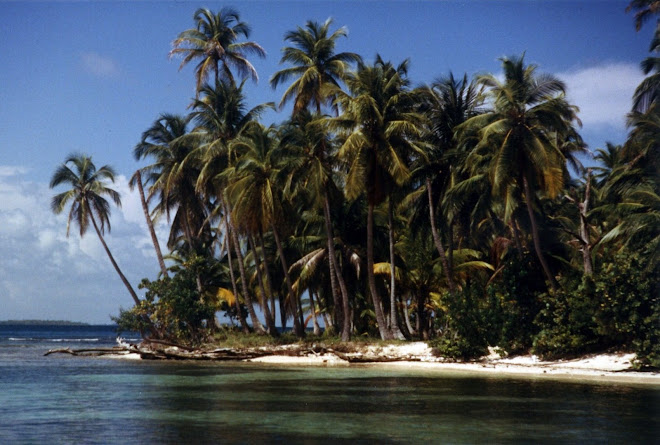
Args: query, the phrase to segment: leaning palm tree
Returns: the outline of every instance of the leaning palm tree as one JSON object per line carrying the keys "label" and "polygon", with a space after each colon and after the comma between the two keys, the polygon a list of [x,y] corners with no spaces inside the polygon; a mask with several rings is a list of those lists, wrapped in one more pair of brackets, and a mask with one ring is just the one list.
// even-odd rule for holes
{"label": "leaning palm tree", "polygon": [[335,45],[338,38],[347,36],[347,29],[342,27],[330,34],[329,28],[333,20],[329,18],[322,24],[312,21],[308,21],[304,29],[299,27],[294,31],[286,32],[284,40],[290,42],[295,46],[284,48],[280,64],[287,63],[294,66],[286,68],[275,73],[270,80],[271,86],[275,88],[293,78],[297,79],[286,89],[280,103],[280,107],[290,100],[294,100],[294,114],[311,106],[316,108],[317,113],[321,113],[321,106],[331,102],[340,83],[344,79],[350,63],[361,63],[361,57],[355,53],[347,52],[335,53]]}
{"label": "leaning palm tree", "polygon": [[[377,56],[376,61],[372,66],[360,64],[356,73],[349,76],[346,81],[351,95],[341,94],[340,101],[344,113],[334,121],[337,127],[350,131],[338,154],[350,165],[345,189],[350,200],[356,198],[366,190],[368,207],[367,220],[367,276],[379,330],[383,339],[393,339],[393,332],[387,326],[376,285],[374,273],[374,206],[385,201],[395,187],[402,185],[411,177],[407,162],[411,152],[421,152],[415,141],[419,139],[424,118],[413,111],[414,100],[407,88],[407,60],[396,67]],[[392,318],[392,325],[396,326],[396,320]],[[390,224],[392,206],[390,206]]]}
{"label": "leaning palm tree", "polygon": [[634,17],[636,30],[639,31],[645,23],[655,15],[660,14],[660,1],[656,0],[632,0],[626,8],[626,12],[635,11]]}
{"label": "leaning palm tree", "polygon": [[141,303],[133,288],[117,264],[106,243],[103,236],[106,227],[110,232],[110,205],[104,196],[108,196],[117,206],[121,206],[120,194],[106,185],[106,181],[114,182],[115,172],[111,167],[106,165],[97,169],[90,156],[75,154],[69,156],[62,165],[57,168],[50,181],[50,189],[65,184],[72,188],[53,197],[51,204],[51,208],[54,213],[61,214],[70,203],[67,225],[67,238],[69,234],[71,223],[78,225],[80,236],[83,237],[91,222],[113,266],[132,297],[136,305]]}
{"label": "leaning palm tree", "polygon": [[131,178],[129,182],[129,186],[132,190],[137,187],[140,199],[140,200],[150,236],[154,247],[161,271],[162,276],[168,277],[168,273],[160,245],[154,228],[153,219],[150,214],[149,208],[149,204],[145,195],[141,169],[138,169]]}
{"label": "leaning palm tree", "polygon": [[216,81],[222,78],[234,83],[233,68],[243,78],[250,76],[256,81],[258,77],[254,67],[247,58],[248,55],[256,55],[260,57],[265,57],[265,50],[255,42],[236,42],[241,36],[249,39],[250,29],[248,24],[241,21],[238,12],[230,8],[223,8],[216,13],[204,8],[199,8],[194,15],[195,27],[181,32],[172,44],[173,48],[170,52],[170,57],[177,55],[184,55],[179,69],[194,60],[199,60],[195,70],[196,86],[197,92],[213,72]]}
{"label": "leaning palm tree", "polygon": [[543,253],[534,209],[535,193],[539,191],[552,198],[560,192],[564,184],[567,158],[570,154],[566,150],[579,149],[580,145],[563,145],[564,138],[576,134],[571,122],[576,121],[577,108],[568,104],[564,97],[565,85],[553,76],[536,74],[536,65],[525,65],[524,56],[501,59],[504,72],[504,82],[493,75],[480,76],[479,81],[488,88],[493,105],[492,111],[469,119],[463,126],[479,129],[480,139],[474,152],[492,156],[489,173],[494,193],[506,196],[516,189],[523,194],[530,222],[534,249],[552,289],[557,289],[557,283]]}

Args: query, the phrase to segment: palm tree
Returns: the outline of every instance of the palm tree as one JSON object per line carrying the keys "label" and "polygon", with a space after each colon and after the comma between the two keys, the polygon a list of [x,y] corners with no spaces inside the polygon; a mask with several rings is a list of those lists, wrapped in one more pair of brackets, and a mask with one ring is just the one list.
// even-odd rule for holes
{"label": "palm tree", "polygon": [[374,208],[389,196],[394,187],[403,185],[411,175],[406,163],[411,152],[422,152],[414,141],[420,138],[423,116],[413,112],[413,96],[406,89],[407,60],[396,67],[377,56],[376,61],[372,66],[360,64],[356,73],[348,77],[346,82],[352,95],[341,94],[340,101],[344,113],[334,121],[338,127],[351,131],[340,149],[340,156],[350,164],[346,185],[348,199],[354,199],[366,190],[368,208],[367,219],[367,275],[379,331],[383,339],[393,339],[393,333],[387,326],[374,276],[373,222]]}
{"label": "palm tree", "polygon": [[147,225],[160,267],[162,276],[167,277],[168,273],[164,260],[160,244],[158,240],[150,213],[147,200],[145,196],[143,183],[140,169],[138,169],[131,178],[129,182],[129,187],[133,190],[134,186],[138,188],[141,204]]}
{"label": "palm tree", "polygon": [[187,136],[187,126],[190,118],[169,114],[162,114],[142,135],[141,142],[136,145],[133,151],[134,157],[138,160],[151,157],[155,162],[142,168],[142,172],[147,174],[147,182],[151,184],[148,201],[155,195],[159,195],[155,210],[157,215],[166,215],[169,221],[172,210],[176,210],[173,220],[168,243],[169,249],[173,249],[182,234],[190,250],[199,251],[208,248],[208,240],[210,233],[202,231],[206,221],[207,213],[202,196],[194,189],[201,168],[188,160],[196,145]]}
{"label": "palm tree", "polygon": [[[419,164],[414,174],[424,181],[426,189],[426,199],[419,200],[419,210],[423,210],[424,203],[428,203],[428,213],[432,237],[442,263],[449,291],[453,293],[456,287],[452,276],[451,263],[447,257],[437,225],[436,203],[441,203],[452,183],[456,181],[458,162],[462,160],[457,152],[456,128],[468,119],[480,113],[480,107],[483,103],[481,91],[475,81],[468,82],[467,75],[460,79],[455,79],[451,71],[447,77],[438,79],[428,86],[420,90],[420,110],[429,117],[430,129],[427,156],[418,158]],[[452,233],[448,237],[451,243]]]}
{"label": "palm tree", "polygon": [[636,32],[637,31],[641,30],[642,26],[654,15],[660,14],[660,1],[656,0],[632,0],[626,9],[626,12],[636,11],[634,16]]}
{"label": "palm tree", "polygon": [[289,183],[286,188],[294,195],[303,192],[311,197],[313,206],[317,208],[322,207],[327,245],[331,289],[334,303],[335,315],[335,320],[341,324],[341,332],[342,340],[347,342],[350,338],[351,328],[349,295],[344,278],[341,273],[335,249],[335,241],[331,211],[331,196],[339,194],[333,178],[334,154],[336,144],[332,140],[325,116],[310,113],[306,109],[296,114],[280,128],[282,148],[293,153],[292,159],[286,167],[289,173]]}
{"label": "palm tree", "polygon": [[493,75],[480,76],[479,81],[488,88],[493,105],[493,111],[470,118],[464,125],[479,129],[480,139],[474,151],[478,153],[491,152],[493,157],[490,163],[490,178],[494,192],[506,197],[516,189],[523,194],[530,222],[535,251],[551,287],[556,290],[557,283],[543,253],[534,209],[535,191],[540,191],[552,198],[558,194],[564,185],[567,157],[563,149],[576,149],[580,146],[560,146],[563,138],[574,133],[572,123],[576,118],[577,108],[568,104],[564,97],[566,86],[552,75],[536,75],[536,65],[524,65],[524,56],[501,59],[504,72],[504,82]]}
{"label": "palm tree", "polygon": [[290,31],[285,34],[284,40],[290,42],[295,46],[284,48],[280,64],[288,63],[294,65],[277,72],[270,78],[270,83],[273,88],[294,78],[296,79],[286,90],[280,103],[280,107],[290,100],[294,100],[294,114],[313,105],[320,115],[322,105],[330,103],[346,74],[349,64],[361,62],[361,56],[350,52],[335,53],[335,45],[338,38],[347,36],[347,31],[344,27],[337,29],[331,35],[329,29],[333,19],[329,18],[322,24],[312,21],[308,21],[305,28],[298,27],[295,31]]}
{"label": "palm tree", "polygon": [[191,103],[193,110],[191,117],[197,125],[190,136],[196,147],[194,155],[189,158],[193,165],[199,161],[201,168],[195,187],[197,191],[204,194],[209,201],[214,197],[216,205],[215,214],[224,213],[225,234],[229,252],[233,249],[236,255],[244,298],[253,327],[258,331],[265,332],[254,309],[251,296],[248,290],[241,246],[237,231],[230,216],[231,209],[225,195],[227,184],[226,171],[235,165],[237,154],[233,147],[234,142],[266,110],[273,107],[272,103],[260,104],[248,110],[243,89],[245,80],[238,85],[226,80],[219,80],[213,87],[207,84],[200,89],[200,96]]}
{"label": "palm tree", "polygon": [[116,262],[105,241],[103,235],[106,226],[109,233],[110,230],[110,204],[103,196],[108,196],[117,206],[121,206],[120,194],[106,185],[106,181],[114,182],[115,172],[110,166],[105,165],[97,169],[89,156],[78,154],[69,156],[62,165],[57,168],[50,181],[50,189],[66,183],[71,189],[54,196],[51,203],[51,209],[56,214],[60,214],[67,205],[71,205],[68,216],[67,225],[67,236],[68,238],[71,223],[78,225],[80,236],[83,237],[89,227],[90,221],[94,228],[112,264],[137,306],[140,302],[139,298]]}
{"label": "palm tree", "polygon": [[177,55],[184,55],[179,70],[193,60],[199,60],[195,70],[196,84],[196,91],[200,90],[202,86],[213,72],[216,83],[221,77],[234,84],[233,68],[243,79],[250,75],[256,82],[258,78],[256,70],[246,57],[255,54],[260,57],[265,57],[265,50],[255,42],[236,42],[240,37],[249,38],[250,28],[248,24],[240,20],[239,13],[231,8],[223,8],[216,13],[204,8],[196,9],[193,18],[196,27],[181,32],[172,44],[174,48],[169,52],[170,57]]}

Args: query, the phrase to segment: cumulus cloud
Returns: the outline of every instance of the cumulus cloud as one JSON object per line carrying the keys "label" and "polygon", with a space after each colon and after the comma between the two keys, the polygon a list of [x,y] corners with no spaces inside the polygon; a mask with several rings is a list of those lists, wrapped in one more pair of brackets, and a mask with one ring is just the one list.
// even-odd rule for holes
{"label": "cumulus cloud", "polygon": [[[0,299],[3,303],[2,318],[62,318],[94,322],[109,322],[108,315],[117,314],[120,306],[129,307],[132,301],[109,261],[93,229],[80,239],[77,227],[72,226],[70,236],[66,237],[67,214],[54,215],[50,209],[50,198],[59,190],[50,190],[47,183],[30,181],[27,168],[6,166],[0,166],[0,257],[5,259],[0,270]],[[122,209],[112,208],[112,232],[105,235],[106,240],[121,269],[136,289],[140,279],[144,277],[156,278],[158,267],[147,231],[137,193],[129,191],[126,177],[120,176],[114,186],[121,194],[124,205]]]}
{"label": "cumulus cloud", "polygon": [[115,60],[109,57],[101,55],[95,52],[87,52],[81,54],[81,61],[83,69],[87,72],[95,76],[102,78],[111,78],[119,76],[120,70],[118,64]]}
{"label": "cumulus cloud", "polygon": [[631,99],[636,88],[644,77],[642,72],[636,64],[617,62],[572,70],[555,74],[567,84],[567,99],[580,108],[579,116],[583,123],[584,129],[593,131],[599,128],[608,128],[625,133],[625,116],[630,111],[632,103]]}

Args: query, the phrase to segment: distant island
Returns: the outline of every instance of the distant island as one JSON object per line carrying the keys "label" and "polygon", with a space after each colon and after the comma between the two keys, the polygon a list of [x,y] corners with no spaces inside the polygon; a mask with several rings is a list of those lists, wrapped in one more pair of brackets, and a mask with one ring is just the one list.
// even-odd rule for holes
{"label": "distant island", "polygon": [[68,321],[64,320],[7,320],[5,321],[0,321],[0,326],[7,325],[37,326],[89,326],[88,323]]}

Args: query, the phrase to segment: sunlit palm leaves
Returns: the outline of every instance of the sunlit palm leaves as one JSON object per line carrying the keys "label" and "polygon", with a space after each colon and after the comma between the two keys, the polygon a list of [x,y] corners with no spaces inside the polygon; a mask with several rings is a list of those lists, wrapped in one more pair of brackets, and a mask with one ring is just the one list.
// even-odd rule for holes
{"label": "sunlit palm leaves", "polygon": [[180,68],[193,61],[198,61],[195,71],[196,88],[198,92],[213,72],[216,81],[225,79],[234,84],[234,76],[231,70],[236,70],[242,79],[248,76],[258,80],[257,72],[247,57],[252,54],[264,58],[265,52],[261,46],[254,42],[238,42],[239,37],[249,38],[250,28],[248,24],[241,21],[238,12],[230,8],[223,8],[216,13],[204,8],[199,8],[194,15],[195,28],[182,31],[172,43],[173,48],[170,52],[170,56],[179,55],[183,56]]}

